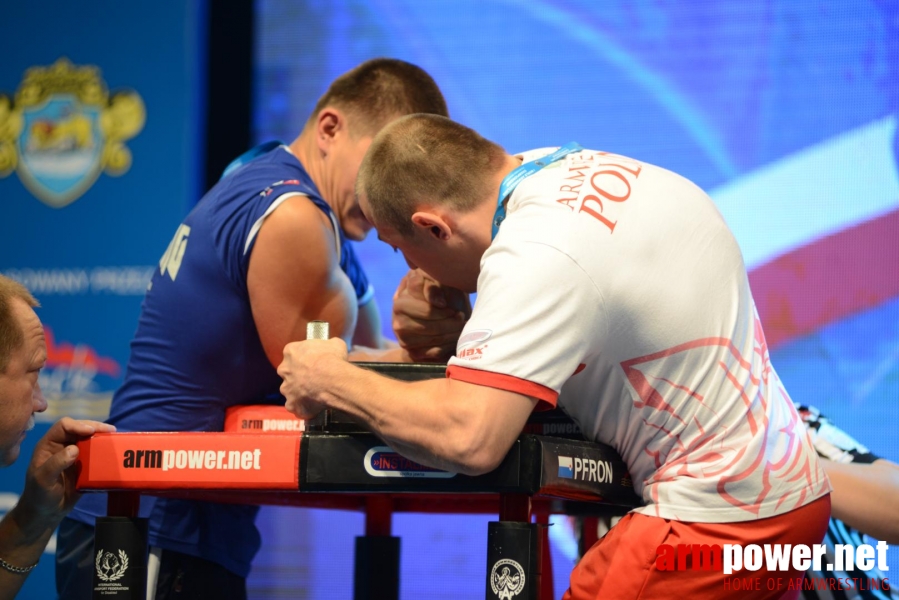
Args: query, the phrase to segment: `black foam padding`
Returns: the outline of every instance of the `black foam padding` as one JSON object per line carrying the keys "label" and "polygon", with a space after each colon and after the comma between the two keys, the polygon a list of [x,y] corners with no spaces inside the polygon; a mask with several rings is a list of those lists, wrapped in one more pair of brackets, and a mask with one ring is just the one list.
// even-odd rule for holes
{"label": "black foam padding", "polygon": [[437,363],[402,363],[358,362],[353,364],[359,367],[374,371],[383,375],[396,379],[406,381],[417,381],[431,379],[438,379],[446,377],[446,365]]}

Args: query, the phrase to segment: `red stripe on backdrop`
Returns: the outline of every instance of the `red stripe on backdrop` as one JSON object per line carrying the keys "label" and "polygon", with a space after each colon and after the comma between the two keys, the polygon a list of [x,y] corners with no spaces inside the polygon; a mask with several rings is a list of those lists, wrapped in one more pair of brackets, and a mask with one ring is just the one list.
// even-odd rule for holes
{"label": "red stripe on backdrop", "polygon": [[827,236],[794,250],[752,270],[749,274],[750,284],[770,349],[813,331],[825,325],[877,305],[899,295],[899,209],[882,216]]}

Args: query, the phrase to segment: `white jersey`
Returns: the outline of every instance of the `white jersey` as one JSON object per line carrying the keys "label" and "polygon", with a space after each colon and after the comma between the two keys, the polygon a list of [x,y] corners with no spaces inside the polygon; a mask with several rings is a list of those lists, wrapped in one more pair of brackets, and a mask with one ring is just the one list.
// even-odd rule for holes
{"label": "white jersey", "polygon": [[[508,200],[506,218],[481,263],[477,302],[447,372],[455,379],[521,393],[561,407],[578,423],[587,438],[613,446],[627,463],[636,490],[647,504],[636,511],[683,522],[736,522],[770,517],[796,509],[831,491],[800,419],[771,364],[738,245],[710,198],[691,182],[671,172],[621,156],[586,150],[569,155],[522,181]],[[524,154],[525,163],[555,150],[546,148]]]}

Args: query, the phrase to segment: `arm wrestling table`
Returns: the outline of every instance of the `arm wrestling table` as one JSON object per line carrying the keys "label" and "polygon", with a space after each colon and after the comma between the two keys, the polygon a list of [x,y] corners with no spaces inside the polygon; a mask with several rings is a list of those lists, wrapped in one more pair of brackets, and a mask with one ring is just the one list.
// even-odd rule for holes
{"label": "arm wrestling table", "polygon": [[[143,534],[143,556],[139,542],[130,580],[113,565],[129,562],[118,545],[111,564],[101,569],[102,554],[111,542],[101,541],[106,525],[134,533],[141,494],[247,504],[267,504],[362,510],[366,513],[365,535],[356,539],[354,600],[399,598],[399,539],[391,536],[392,512],[495,513],[501,519],[488,525],[486,599],[546,599],[552,597],[551,571],[547,570],[542,581],[548,514],[618,515],[639,504],[624,464],[611,447],[584,441],[576,426],[560,409],[533,414],[527,426],[498,468],[482,476],[468,476],[432,469],[406,459],[345,415],[329,411],[304,424],[281,406],[236,406],[227,413],[224,433],[104,433],[80,443],[78,489],[82,492],[109,491],[107,518],[98,519],[95,553],[99,551],[94,582],[94,598],[143,598],[141,585],[146,586],[146,538]],[[356,363],[397,379],[414,380],[445,376],[445,366]]]}

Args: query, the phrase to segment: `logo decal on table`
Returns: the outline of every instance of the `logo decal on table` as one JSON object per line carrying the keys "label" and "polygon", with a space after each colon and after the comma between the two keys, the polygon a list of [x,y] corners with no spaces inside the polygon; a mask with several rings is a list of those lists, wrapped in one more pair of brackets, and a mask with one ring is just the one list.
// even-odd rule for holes
{"label": "logo decal on table", "polygon": [[368,450],[364,458],[364,467],[367,473],[374,477],[432,478],[453,478],[457,473],[447,472],[422,465],[406,458],[387,446],[377,446]]}
{"label": "logo decal on table", "polygon": [[492,591],[501,600],[510,600],[521,592],[524,588],[526,581],[524,570],[519,563],[511,559],[502,559],[496,562],[491,570],[490,579],[490,583]]}
{"label": "logo decal on table", "polygon": [[559,478],[564,478],[588,482],[605,483],[612,483],[613,479],[613,466],[610,460],[597,460],[579,457],[571,457],[559,455],[558,458],[559,463],[558,474]]}
{"label": "logo decal on table", "polygon": [[559,455],[559,463],[558,476],[564,478],[573,478],[573,462],[571,457],[563,456]]}

